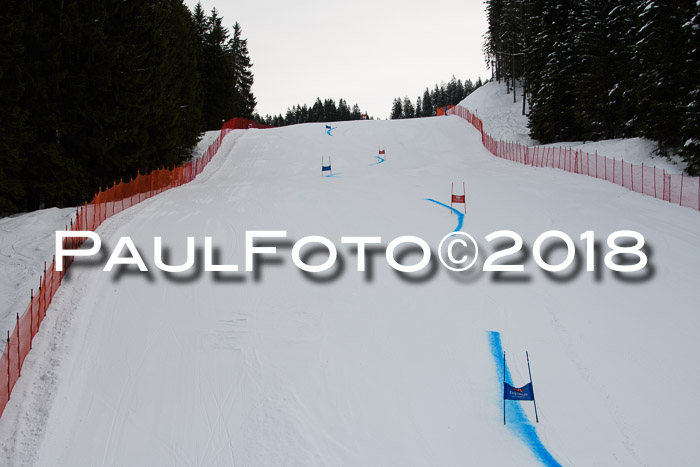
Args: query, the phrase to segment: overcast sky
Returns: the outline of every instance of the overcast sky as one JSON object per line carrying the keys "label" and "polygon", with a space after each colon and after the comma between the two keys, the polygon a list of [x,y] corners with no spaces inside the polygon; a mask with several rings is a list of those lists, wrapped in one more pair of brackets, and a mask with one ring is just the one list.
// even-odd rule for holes
{"label": "overcast sky", "polygon": [[[316,98],[344,98],[351,105],[355,103],[375,118],[388,118],[394,97],[407,96],[413,101],[428,87],[450,79],[452,75],[463,80],[489,77],[481,49],[487,24],[482,0],[346,0],[254,0],[242,1],[220,0],[201,0],[207,14],[215,6],[228,30],[237,21],[242,25],[243,37],[247,39],[255,79],[253,90],[258,102],[256,110],[260,115],[285,113],[287,108],[297,104],[312,105]],[[185,0],[191,9],[197,0]]]}

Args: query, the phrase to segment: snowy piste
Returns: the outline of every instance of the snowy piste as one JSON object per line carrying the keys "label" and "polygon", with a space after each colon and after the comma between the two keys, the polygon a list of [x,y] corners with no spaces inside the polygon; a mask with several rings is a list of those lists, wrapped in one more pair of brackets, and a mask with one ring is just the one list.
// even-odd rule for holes
{"label": "snowy piste", "polygon": [[[103,272],[103,262],[79,260],[71,267],[48,312],[0,422],[1,464],[50,466],[101,465],[486,465],[543,465],[514,424],[503,427],[503,376],[495,364],[487,332],[498,331],[509,356],[529,350],[537,392],[538,423],[522,420],[534,429],[546,452],[563,465],[693,465],[700,454],[694,422],[700,417],[700,405],[686,398],[686,387],[698,386],[699,324],[695,294],[700,253],[700,214],[587,177],[509,163],[488,154],[473,126],[456,116],[408,120],[340,122],[330,139],[320,123],[265,130],[238,130],[228,134],[217,156],[194,181],[145,201],[105,221],[97,232],[108,252],[121,237],[131,237],[148,265],[154,264],[153,239],[161,236],[168,264],[184,264],[186,237],[214,238],[216,264],[244,264],[245,231],[285,230],[288,238],[276,244],[277,254],[262,255],[254,273],[208,272],[195,268],[179,275],[133,268]],[[482,271],[485,255],[466,273],[453,273],[438,264],[415,274],[399,274],[376,252],[367,253],[365,272],[357,271],[357,251],[340,246],[342,236],[379,236],[383,244],[406,234],[422,238],[434,246],[460,222],[488,256],[498,249],[484,238],[494,231],[511,230],[523,237],[525,248],[507,260],[525,265],[524,272],[490,273]],[[650,263],[641,274],[613,273],[598,262],[596,272],[586,272],[584,232],[593,230],[605,253],[607,235],[627,228],[644,234]],[[536,238],[549,229],[567,233],[576,242],[578,262],[562,273],[546,273],[534,263],[531,251]],[[332,270],[314,275],[299,270],[289,258],[295,241],[310,235],[324,236],[338,245],[339,259]],[[462,219],[448,209],[453,181],[464,182],[468,207]],[[529,381],[525,358],[507,361],[513,381]],[[329,154],[342,177],[319,177],[319,158]],[[391,148],[391,157],[380,165],[370,165],[378,146]],[[328,252],[304,249],[308,263],[322,264]],[[564,251],[553,247],[547,261],[559,263]],[[410,250],[401,262],[415,264],[420,254]],[[631,391],[630,385],[643,381],[643,390]]]}

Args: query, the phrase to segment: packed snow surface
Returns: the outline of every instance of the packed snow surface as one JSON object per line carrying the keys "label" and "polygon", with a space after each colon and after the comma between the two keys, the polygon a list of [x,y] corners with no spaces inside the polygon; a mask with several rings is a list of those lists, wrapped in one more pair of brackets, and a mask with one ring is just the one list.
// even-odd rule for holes
{"label": "packed snow surface", "polygon": [[198,142],[195,146],[192,151],[192,159],[197,159],[201,157],[207,150],[212,143],[216,140],[220,133],[220,131],[207,131],[202,134]]}
{"label": "packed snow surface", "polygon": [[[564,465],[693,465],[700,454],[696,427],[700,406],[688,393],[700,384],[697,299],[700,214],[592,178],[516,164],[493,157],[482,146],[478,132],[458,116],[408,120],[341,122],[329,137],[320,123],[265,130],[240,130],[228,135],[216,157],[195,181],[148,200],[106,221],[99,229],[105,256],[75,262],[52,304],[0,423],[3,462],[13,465],[65,466],[86,465],[335,465],[540,465],[547,458]],[[451,182],[460,187],[465,181],[467,205],[462,230],[476,237],[481,251],[476,265],[467,273],[450,273],[435,258],[425,271],[400,275],[387,264],[383,249],[397,236],[423,237],[435,251],[441,238],[456,228],[458,216],[430,199],[449,205]],[[641,274],[614,274],[603,265],[607,235],[620,230],[638,230],[646,240],[649,263]],[[565,231],[576,244],[576,262],[562,273],[546,274],[533,262],[534,239],[547,230]],[[323,235],[337,246],[340,261],[326,273],[304,274],[292,264],[292,244],[308,235]],[[501,348],[507,352],[509,373],[516,387],[529,382],[525,351],[529,352],[539,419],[535,424],[532,403],[508,401],[508,425],[503,424]],[[486,257],[513,242],[484,240],[489,233],[509,229],[523,236],[522,251],[497,262],[524,263],[524,273],[481,272]],[[285,230],[288,236],[277,241],[277,253],[262,255],[255,272],[245,272],[245,231]],[[146,274],[131,266],[101,271],[118,238],[130,235],[150,270]],[[167,265],[185,263],[187,235],[195,237],[198,263],[189,272],[165,274],[155,267],[153,245],[155,236],[162,236]],[[340,241],[342,236],[380,236],[382,245],[368,245],[366,272],[357,272],[358,251]],[[238,264],[239,272],[203,272],[204,236],[212,237],[215,264]],[[596,272],[586,272],[587,244],[578,237],[592,230],[598,243]],[[332,156],[333,177],[321,177],[321,156]],[[324,263],[328,253],[324,248],[306,258],[310,265]],[[553,265],[563,260],[564,248],[555,248],[547,258]],[[412,251],[399,259],[413,265],[421,256]],[[377,147],[386,147],[385,162],[376,165]]]}
{"label": "packed snow surface", "polygon": [[[531,146],[538,143],[529,137],[528,119],[522,112],[522,94],[517,94],[515,104],[513,100],[513,93],[507,93],[505,84],[493,81],[489,81],[474,91],[463,100],[459,104],[477,115],[484,123],[484,130],[496,140],[512,141]],[[522,93],[522,88],[518,88],[520,93]]]}
{"label": "packed snow surface", "polygon": [[[523,115],[522,87],[517,86],[516,103],[513,102],[513,92],[507,93],[505,84],[493,81],[485,84],[466,97],[460,104],[476,114],[484,123],[484,130],[495,139],[515,142],[530,146],[537,145],[538,142],[530,138],[527,115]],[[669,173],[680,174],[686,166],[679,157],[667,158],[656,154],[657,145],[653,141],[643,138],[628,138],[585,142],[580,141],[570,142],[559,142],[543,146],[569,147],[593,154],[597,153],[612,159],[623,160],[632,164],[643,164],[650,167],[655,166]]]}
{"label": "packed snow surface", "polygon": [[50,266],[55,250],[55,230],[65,230],[75,213],[75,208],[58,209],[51,208],[0,219],[0,298],[0,336],[6,336],[7,331],[11,331],[15,328],[17,314],[22,315],[29,305],[32,288],[36,292],[39,286],[40,277],[44,274],[44,261]]}

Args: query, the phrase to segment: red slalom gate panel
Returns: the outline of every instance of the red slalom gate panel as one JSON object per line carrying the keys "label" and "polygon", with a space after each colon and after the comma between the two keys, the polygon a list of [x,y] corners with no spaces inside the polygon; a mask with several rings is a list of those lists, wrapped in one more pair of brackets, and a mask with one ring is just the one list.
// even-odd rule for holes
{"label": "red slalom gate panel", "polygon": [[451,194],[451,202],[450,207],[452,208],[453,204],[464,204],[464,212],[466,215],[466,194],[465,185],[463,181],[463,193],[464,194],[460,195],[454,193],[454,183],[452,183]]}
{"label": "red slalom gate panel", "polygon": [[[241,118],[234,118],[223,125],[219,135],[199,159],[171,169],[157,169],[148,174],[138,173],[135,178],[127,182],[121,181],[105,191],[100,190],[92,201],[78,208],[75,219],[70,226],[70,231],[94,231],[106,219],[140,202],[167,190],[187,183],[201,173],[219,149],[226,134],[234,130],[253,128],[272,128]],[[59,287],[67,269],[73,261],[72,257],[63,258],[62,272],[56,271],[55,260],[47,267],[45,263],[44,273],[39,282],[39,287],[36,291],[32,290],[30,302],[24,313],[18,316],[14,330],[7,333],[7,343],[0,359],[0,417],[9,401],[11,393],[21,374],[22,365],[32,346],[32,340],[37,333],[53,297]],[[77,249],[85,240],[81,238],[66,238],[64,242],[64,248]]]}
{"label": "red slalom gate panel", "polygon": [[468,121],[481,133],[483,146],[495,156],[501,158],[532,166],[553,168],[608,181],[624,187],[632,191],[700,211],[700,177],[692,177],[681,174],[668,174],[662,169],[642,165],[637,165],[595,154],[588,153],[570,148],[547,146],[537,146],[531,147],[512,142],[497,141],[484,131],[483,122],[462,105],[447,110],[447,115],[456,115]]}

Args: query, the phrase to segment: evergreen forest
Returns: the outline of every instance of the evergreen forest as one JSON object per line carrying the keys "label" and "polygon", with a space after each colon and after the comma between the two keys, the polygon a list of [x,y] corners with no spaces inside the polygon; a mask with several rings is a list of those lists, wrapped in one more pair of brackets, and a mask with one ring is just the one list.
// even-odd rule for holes
{"label": "evergreen forest", "polygon": [[488,29],[483,50],[496,79],[507,83],[509,92],[529,103],[529,125],[532,137],[542,143],[582,140],[587,141],[616,138],[645,137],[657,143],[659,155],[679,154],[686,161],[688,175],[700,175],[700,1],[690,0],[487,0]]}
{"label": "evergreen forest", "polygon": [[138,172],[177,165],[187,159],[203,131],[219,129],[223,121],[236,117],[252,117],[256,104],[251,88],[253,83],[252,65],[241,26],[236,22],[230,30],[215,9],[206,13],[199,4],[191,12],[182,0],[94,0],[88,1],[6,0],[0,10],[0,193],[0,215],[53,206],[74,206],[91,199],[99,189],[136,176]]}

